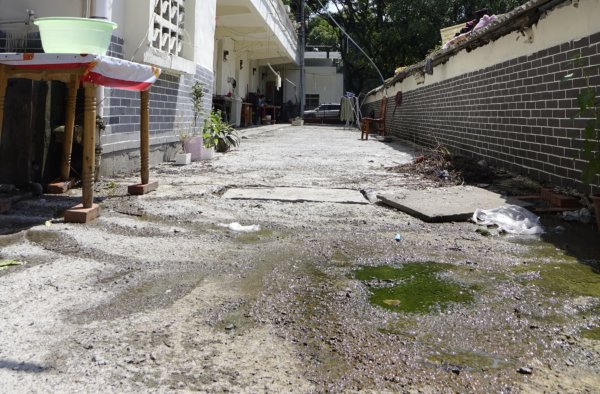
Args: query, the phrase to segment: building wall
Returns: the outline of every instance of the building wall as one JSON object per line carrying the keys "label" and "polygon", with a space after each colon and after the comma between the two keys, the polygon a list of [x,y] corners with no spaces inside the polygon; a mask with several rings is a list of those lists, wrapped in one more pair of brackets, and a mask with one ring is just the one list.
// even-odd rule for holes
{"label": "building wall", "polygon": [[320,103],[340,103],[343,93],[343,75],[336,72],[336,67],[305,67],[305,94],[319,94]]}
{"label": "building wall", "polygon": [[[585,164],[581,152],[586,119],[573,119],[578,107],[576,97],[586,82],[572,60],[579,56],[586,66],[600,65],[600,25],[592,22],[600,19],[600,2],[589,0],[575,3],[565,2],[563,6],[553,10],[530,29],[510,34],[470,52],[463,51],[454,56],[446,63],[435,67],[433,75],[414,75],[387,89],[387,96],[393,98],[397,91],[403,91],[402,105],[394,110],[395,104],[393,99],[388,100],[386,125],[389,133],[410,141],[426,145],[441,143],[455,153],[484,158],[493,163],[551,184],[578,188],[583,191],[598,192],[599,176],[590,187],[580,183],[580,174]],[[363,114],[379,111],[380,91],[362,110]],[[591,76],[590,83],[596,87],[600,86],[599,67],[586,67]],[[564,76],[574,70],[576,79],[564,82]],[[497,54],[492,60],[485,57]]]}
{"label": "building wall", "polygon": [[[159,64],[163,73],[150,91],[150,164],[172,159],[179,148],[181,132],[189,134],[192,128],[193,114],[191,99],[191,87],[195,81],[203,83],[205,92],[203,110],[198,119],[200,126],[211,109],[213,89],[213,51],[215,23],[215,0],[186,0],[186,11],[196,20],[191,27],[186,21],[186,32],[193,35],[192,39],[194,54],[193,59],[198,63],[190,62],[194,68],[191,73],[182,72],[178,64],[171,62]],[[103,88],[98,97],[102,102],[99,106],[106,128],[101,134],[99,140],[102,146],[102,160],[100,176],[139,171],[140,166],[139,159],[140,103],[139,92]],[[119,28],[114,31],[107,55],[128,60],[141,61],[139,57],[149,48],[147,38],[152,10],[147,0],[130,0],[126,2],[109,1],[110,18],[119,24]],[[35,9],[37,17],[54,16],[83,16],[83,0],[64,0],[53,2],[38,0],[0,0],[2,19],[26,18],[25,8]],[[9,25],[6,30],[0,25],[0,51],[6,51],[11,34],[25,34],[28,28],[23,24]],[[36,27],[29,27],[27,46],[18,51],[40,51],[40,42]],[[174,69],[165,66],[174,65]]]}

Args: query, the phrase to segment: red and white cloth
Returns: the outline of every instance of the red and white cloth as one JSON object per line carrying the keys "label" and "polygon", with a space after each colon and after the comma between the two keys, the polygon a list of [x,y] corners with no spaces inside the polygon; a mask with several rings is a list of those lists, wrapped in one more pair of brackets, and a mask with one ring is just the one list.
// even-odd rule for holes
{"label": "red and white cloth", "polygon": [[108,87],[120,89],[139,91],[147,90],[159,77],[161,70],[157,67],[132,62],[108,56],[88,54],[61,54],[39,53],[0,53],[0,63],[20,68],[37,69],[64,69],[86,67],[81,77],[81,82],[88,82]]}

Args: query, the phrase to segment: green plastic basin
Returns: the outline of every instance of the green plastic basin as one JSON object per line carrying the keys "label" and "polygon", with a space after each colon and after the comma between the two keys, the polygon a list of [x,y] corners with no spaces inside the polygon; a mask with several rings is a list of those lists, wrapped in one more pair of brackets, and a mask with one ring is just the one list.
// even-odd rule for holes
{"label": "green plastic basin", "polygon": [[44,52],[49,53],[67,53],[90,54],[104,54],[109,46],[112,32],[117,26],[117,24],[108,20],[70,17],[47,17],[35,19],[34,23],[39,27]]}

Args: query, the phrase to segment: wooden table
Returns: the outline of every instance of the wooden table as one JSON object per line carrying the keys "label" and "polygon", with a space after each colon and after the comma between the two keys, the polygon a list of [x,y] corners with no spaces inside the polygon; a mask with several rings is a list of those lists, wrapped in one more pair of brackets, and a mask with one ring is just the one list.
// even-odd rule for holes
{"label": "wooden table", "polygon": [[265,106],[264,104],[265,114],[268,114],[269,109],[271,112],[271,124],[275,124],[278,113],[280,112],[281,106],[278,106],[266,104]]}
{"label": "wooden table", "polygon": [[66,211],[64,215],[65,222],[87,223],[99,216],[99,206],[93,203],[93,188],[95,157],[96,115],[96,91],[98,86],[105,86],[120,89],[139,91],[141,104],[140,121],[141,183],[129,186],[128,190],[130,194],[143,194],[156,189],[159,183],[149,181],[149,90],[160,74],[160,69],[111,57],[99,55],[61,54],[1,53],[0,58],[0,142],[1,142],[5,97],[8,78],[25,78],[33,80],[62,81],[68,85],[65,132],[63,144],[61,164],[61,180],[67,182],[69,176],[75,115],[77,90],[82,85],[84,90],[83,150],[82,179],[82,203]]}
{"label": "wooden table", "polygon": [[253,121],[252,110],[252,105],[251,103],[243,102],[242,105],[242,110],[241,115],[242,113],[242,118],[241,125],[245,127],[251,126]]}

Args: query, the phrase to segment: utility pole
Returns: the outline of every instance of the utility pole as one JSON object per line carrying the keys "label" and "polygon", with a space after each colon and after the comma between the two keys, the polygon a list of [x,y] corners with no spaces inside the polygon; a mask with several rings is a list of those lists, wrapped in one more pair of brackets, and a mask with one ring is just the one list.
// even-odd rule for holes
{"label": "utility pole", "polygon": [[305,35],[306,31],[305,24],[305,0],[299,0],[300,4],[300,41],[299,55],[300,61],[300,81],[299,85],[300,107],[300,111],[299,116],[302,117],[304,113],[305,84]]}

